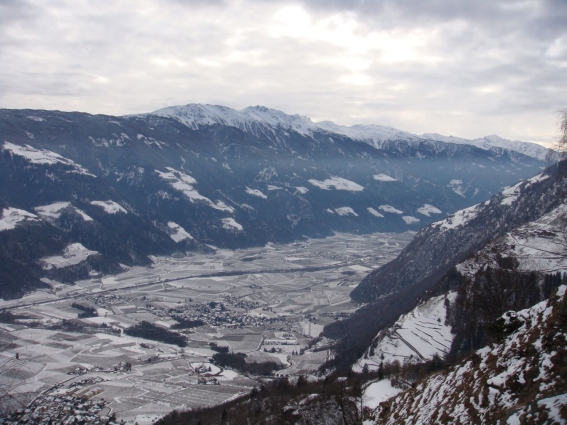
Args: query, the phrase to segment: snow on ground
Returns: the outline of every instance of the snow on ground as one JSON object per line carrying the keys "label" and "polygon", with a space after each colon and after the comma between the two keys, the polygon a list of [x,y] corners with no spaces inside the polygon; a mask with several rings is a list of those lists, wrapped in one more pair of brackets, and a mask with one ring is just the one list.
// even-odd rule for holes
{"label": "snow on ground", "polygon": [[342,207],[335,209],[336,213],[340,216],[347,216],[349,215],[358,216],[358,215],[352,208],[348,207]]}
{"label": "snow on ground", "polygon": [[154,171],[173,188],[181,192],[192,202],[202,202],[212,208],[224,211],[234,212],[234,208],[228,206],[219,200],[216,204],[208,198],[202,195],[193,187],[197,182],[194,178],[170,167],[165,167],[170,172],[162,172],[158,170]]}
{"label": "snow on ground", "polygon": [[338,190],[344,190],[351,191],[355,192],[364,190],[364,188],[358,184],[349,180],[339,177],[335,176],[331,176],[330,178],[323,181],[320,181],[313,179],[308,180],[311,184],[324,190],[330,190],[331,186]]}
{"label": "snow on ground", "polygon": [[464,189],[462,185],[464,181],[456,179],[452,179],[447,186],[451,188],[455,193],[463,197],[465,197],[464,192],[465,194],[466,189]]}
{"label": "snow on ground", "polygon": [[300,186],[301,187],[296,187],[296,189],[299,193],[303,194],[306,194],[309,190],[307,188]]}
{"label": "snow on ground", "polygon": [[379,173],[381,174],[374,175],[373,178],[378,181],[386,182],[390,182],[397,181],[397,179],[391,177],[385,174]]}
{"label": "snow on ground", "polygon": [[369,213],[375,216],[376,217],[383,218],[384,216],[373,208],[369,207],[367,209]]}
{"label": "snow on ground", "polygon": [[366,363],[372,369],[376,369],[381,362],[390,363],[397,360],[402,363],[419,361],[432,359],[434,355],[444,356],[450,349],[454,336],[451,332],[451,327],[445,323],[447,314],[446,305],[447,299],[450,304],[456,297],[456,292],[450,292],[447,297],[443,295],[434,297],[418,306],[410,312],[401,316],[392,327],[381,332],[378,336],[378,343],[374,350],[374,354],[360,360],[354,367],[354,371],[361,371]]}
{"label": "snow on ground", "polygon": [[280,190],[284,188],[278,186],[272,185],[267,185],[268,192],[269,191],[276,190]]}
{"label": "snow on ground", "polygon": [[177,224],[173,222],[168,222],[168,227],[172,233],[169,234],[170,238],[174,240],[175,242],[179,242],[188,239],[194,239],[184,228]]}
{"label": "snow on ground", "polygon": [[403,211],[397,209],[389,205],[382,205],[378,207],[381,210],[388,213],[403,214]]}
{"label": "snow on ground", "polygon": [[37,149],[29,145],[21,146],[6,142],[5,142],[2,149],[10,152],[14,155],[20,156],[32,163],[37,164],[48,165],[63,164],[73,168],[72,172],[93,177],[97,177],[96,176],[88,172],[88,170],[71,160],[51,151],[44,149]]}
{"label": "snow on ground", "polygon": [[502,191],[502,194],[504,197],[501,202],[500,205],[506,205],[510,206],[512,203],[516,201],[519,195],[519,189],[523,181],[520,181],[515,185],[508,188]]}
{"label": "snow on ground", "polygon": [[224,229],[231,230],[236,229],[237,231],[241,231],[243,230],[243,226],[235,221],[234,218],[224,218],[222,219],[223,227]]}
{"label": "snow on ground", "polygon": [[31,213],[23,210],[10,207],[2,210],[2,216],[0,219],[0,231],[10,230],[15,228],[19,223],[33,221],[37,222],[40,219],[36,215]]}
{"label": "snow on ground", "polygon": [[411,225],[409,224],[414,224],[419,222],[421,221],[417,218],[412,216],[403,216],[402,218],[406,224]]}
{"label": "snow on ground", "polygon": [[71,208],[82,217],[84,221],[93,221],[93,219],[85,213],[71,205],[69,202],[57,202],[49,205],[34,207],[34,209],[42,219],[57,219],[60,217],[63,210],[70,207]]}
{"label": "snow on ground", "polygon": [[516,228],[499,239],[483,248],[475,259],[470,259],[458,265],[457,269],[462,275],[472,276],[482,267],[499,267],[493,252],[497,252],[504,257],[515,257],[518,261],[518,271],[534,271],[546,273],[553,273],[557,271],[567,271],[567,257],[565,253],[565,229],[563,224],[567,214],[567,205],[563,204],[535,221]]}
{"label": "snow on ground", "polygon": [[91,201],[90,203],[95,206],[97,206],[103,208],[106,213],[110,214],[123,213],[127,213],[127,210],[114,201],[109,200],[107,201]]}
{"label": "snow on ground", "polygon": [[561,412],[567,405],[567,394],[562,394],[557,396],[542,399],[537,402],[538,406],[543,407],[548,411],[548,416],[550,423],[564,423],[565,419]]}
{"label": "snow on ground", "polygon": [[44,269],[62,268],[78,264],[86,260],[88,256],[98,254],[98,252],[89,250],[80,243],[74,243],[69,245],[65,248],[62,256],[57,256],[45,257],[40,260],[44,263]]}
{"label": "snow on ground", "polygon": [[392,386],[389,380],[384,379],[372,383],[365,388],[362,398],[364,407],[367,407],[371,409],[376,409],[380,403],[396,395],[403,390],[396,388]]}
{"label": "snow on ground", "polygon": [[[504,339],[476,351],[475,355],[468,358],[441,373],[433,375],[417,384],[414,388],[400,394],[390,406],[394,408],[390,417],[380,422],[388,424],[411,423],[429,424],[438,422],[440,412],[450,412],[450,418],[457,423],[497,423],[493,419],[500,416],[510,425],[530,423],[530,419],[535,419],[535,423],[565,423],[563,413],[567,397],[564,388],[564,379],[556,371],[562,366],[557,350],[565,339],[565,333],[557,324],[557,311],[561,305],[559,301],[565,292],[565,285],[558,287],[556,302],[543,301],[530,308],[516,312],[512,311],[506,313],[501,317],[507,322],[517,320],[519,327]],[[533,403],[524,403],[527,396],[536,403],[540,411],[533,409]]]}
{"label": "snow on ground", "polygon": [[473,219],[478,215],[478,209],[480,208],[480,204],[478,204],[473,206],[456,212],[450,215],[445,219],[441,221],[433,223],[432,226],[436,226],[443,231],[453,229],[457,227],[461,226],[467,223]]}
{"label": "snow on ground", "polygon": [[259,197],[263,199],[267,199],[267,196],[261,192],[262,191],[256,189],[252,189],[248,187],[246,187],[246,193],[247,193],[254,196]]}
{"label": "snow on ground", "polygon": [[540,173],[529,179],[526,181],[530,184],[532,184],[543,181],[549,178],[551,176]]}
{"label": "snow on ground", "polygon": [[430,214],[440,214],[443,212],[442,211],[432,205],[428,204],[424,204],[423,206],[417,209],[417,212],[426,216],[430,217]]}

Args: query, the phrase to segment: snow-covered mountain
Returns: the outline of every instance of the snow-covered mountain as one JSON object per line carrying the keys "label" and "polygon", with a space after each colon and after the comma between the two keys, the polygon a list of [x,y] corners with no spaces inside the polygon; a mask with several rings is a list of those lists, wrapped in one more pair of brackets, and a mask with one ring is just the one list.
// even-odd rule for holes
{"label": "snow-covered mountain", "polygon": [[493,135],[477,139],[468,139],[431,133],[427,133],[420,136],[386,126],[374,125],[364,125],[342,126],[329,121],[314,122],[308,117],[297,115],[289,115],[283,112],[262,106],[249,107],[239,110],[217,105],[187,104],[189,105],[167,107],[153,112],[150,114],[175,119],[191,128],[196,129],[215,124],[229,125],[258,136],[276,137],[275,128],[283,129],[296,132],[303,135],[311,135],[318,132],[326,132],[343,135],[355,140],[367,143],[379,149],[383,148],[387,143],[400,142],[412,145],[434,141],[462,145],[471,145],[486,150],[490,150],[501,154],[503,150],[514,151],[540,160],[545,161],[550,150],[540,145],[528,142],[512,141]]}
{"label": "snow-covered mountain", "polygon": [[197,129],[216,124],[235,127],[258,137],[265,137],[272,138],[276,137],[275,128],[279,128],[287,130],[292,130],[300,134],[304,135],[318,128],[309,118],[297,115],[289,115],[277,110],[261,106],[248,107],[239,111],[228,107],[216,105],[189,104],[184,106],[176,106],[168,107],[155,111],[147,115],[155,115],[175,119],[193,129]]}
{"label": "snow-covered mountain", "polygon": [[[307,118],[287,115],[267,108],[254,107],[239,111],[217,106],[191,105],[171,108],[152,114],[118,117],[52,111],[0,110],[0,261],[7,266],[0,268],[0,297],[21,294],[23,289],[41,285],[41,276],[67,282],[119,269],[120,265],[149,264],[148,255],[182,254],[192,250],[209,250],[209,245],[227,248],[264,245],[268,242],[287,242],[306,237],[322,237],[336,231],[350,232],[401,231],[416,230],[453,212],[484,200],[502,189],[536,173],[545,163],[511,151],[496,153],[471,146],[432,142],[389,141],[380,149],[328,129],[321,130]],[[44,258],[63,256],[81,244],[78,264],[59,262],[63,267],[43,268]]]}
{"label": "snow-covered mountain", "polygon": [[[523,204],[525,209],[534,210],[530,204],[552,196],[556,198],[555,207],[533,220],[513,228],[503,234],[497,234],[479,250],[457,264],[444,275],[436,274],[437,283],[422,297],[423,301],[408,313],[400,316],[393,325],[378,332],[371,345],[355,366],[356,371],[366,367],[375,371],[381,363],[417,363],[432,359],[435,354],[441,358],[458,357],[472,349],[484,346],[491,339],[486,329],[505,310],[527,308],[548,296],[561,279],[561,275],[567,272],[567,250],[565,224],[567,220],[567,200],[564,187],[558,191],[540,188],[535,190],[536,198],[530,196],[530,185],[548,180],[557,180],[557,175],[543,173],[527,181],[527,185],[518,184],[506,190],[495,198],[501,205],[508,209],[517,203]],[[430,225],[428,239],[435,240],[435,236],[431,232],[440,234],[459,243],[467,240],[462,230],[475,227],[474,220],[488,213],[475,206],[456,213],[444,220]],[[482,220],[490,227],[496,227],[488,216]],[[524,216],[524,209],[518,209],[515,213]],[[522,202],[521,197],[532,198],[530,202]],[[419,254],[414,251],[412,255],[419,261]],[[490,215],[503,215],[492,210]]]}
{"label": "snow-covered mountain", "polygon": [[494,238],[500,236],[517,227],[537,219],[561,205],[565,197],[566,185],[563,177],[567,171],[567,165],[564,161],[546,169],[543,173],[509,187],[489,200],[457,212],[441,221],[433,223],[421,229],[410,245],[405,248],[397,259],[368,275],[351,294],[352,299],[361,302],[368,302],[408,287],[427,287],[431,285],[451,268],[484,246]]}
{"label": "snow-covered mountain", "polygon": [[518,141],[511,141],[500,137],[496,135],[491,135],[476,139],[466,139],[453,136],[445,136],[434,133],[428,133],[421,135],[422,138],[458,144],[469,144],[484,149],[497,151],[497,148],[511,150],[545,161],[550,153],[550,149],[546,148],[541,145],[534,143]]}

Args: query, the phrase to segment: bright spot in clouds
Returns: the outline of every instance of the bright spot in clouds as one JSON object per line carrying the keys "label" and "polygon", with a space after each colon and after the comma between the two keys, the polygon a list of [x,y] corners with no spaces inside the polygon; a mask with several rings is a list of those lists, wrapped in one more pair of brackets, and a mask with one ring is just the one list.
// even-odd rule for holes
{"label": "bright spot in clouds", "polygon": [[95,2],[20,0],[0,2],[0,107],[75,110],[116,115],[151,111],[165,106],[192,103],[213,103],[239,108],[257,104],[340,124],[380,124],[419,134],[427,132],[473,138],[494,134],[511,139],[552,142],[556,137],[557,111],[567,107],[565,77],[567,62],[567,2],[509,0],[505,2],[482,0],[464,3],[447,0],[437,2],[381,0],[364,2],[352,0],[133,0]]}

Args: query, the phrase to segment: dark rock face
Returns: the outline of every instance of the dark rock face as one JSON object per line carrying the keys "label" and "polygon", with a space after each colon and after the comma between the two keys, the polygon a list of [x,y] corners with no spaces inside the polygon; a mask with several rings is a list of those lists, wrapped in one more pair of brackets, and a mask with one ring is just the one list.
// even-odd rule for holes
{"label": "dark rock face", "polygon": [[[254,125],[242,129],[217,123],[193,128],[174,119],[155,115],[116,117],[52,111],[18,110],[0,110],[0,205],[3,209],[14,208],[36,215],[38,220],[21,221],[13,228],[0,231],[1,244],[0,297],[13,297],[41,284],[39,278],[49,276],[68,282],[97,273],[117,272],[119,265],[148,265],[148,255],[164,255],[195,250],[210,251],[209,245],[232,248],[263,245],[267,242],[287,242],[305,237],[323,237],[337,231],[360,233],[415,230],[450,213],[485,199],[518,180],[535,174],[544,163],[510,151],[488,151],[469,146],[427,141],[411,144],[400,140],[388,142],[380,150],[342,135],[318,130],[307,134],[277,125]],[[80,265],[47,272],[39,259],[60,254],[72,243],[81,243],[86,249],[98,252]],[[439,213],[422,213],[425,205],[434,206]],[[37,207],[47,207],[42,215]],[[52,205],[66,203],[58,209]]]}

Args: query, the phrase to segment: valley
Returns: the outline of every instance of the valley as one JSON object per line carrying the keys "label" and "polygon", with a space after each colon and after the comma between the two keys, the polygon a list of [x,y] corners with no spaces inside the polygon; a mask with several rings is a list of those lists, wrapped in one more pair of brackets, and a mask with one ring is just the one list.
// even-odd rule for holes
{"label": "valley", "polygon": [[[246,354],[246,363],[275,362],[278,366],[277,375],[286,376],[314,373],[331,355],[324,340],[311,347],[325,325],[349,316],[357,308],[348,295],[370,271],[394,259],[413,237],[413,232],[399,233],[378,233],[362,236],[339,233],[325,239],[309,239],[289,244],[268,243],[265,247],[235,250],[216,249],[214,253],[191,253],[186,256],[151,257],[153,264],[149,267],[124,267],[124,272],[114,276],[94,276],[70,286],[43,278],[51,289],[36,291],[20,299],[0,302],[0,308],[16,317],[25,317],[0,326],[0,339],[4,348],[0,354],[3,362],[18,362],[11,376],[14,400],[28,405],[31,411],[48,410],[53,400],[70,403],[69,407],[102,421],[111,414],[130,423],[149,423],[173,409],[215,405],[247,393],[258,384],[257,379],[211,363],[214,346]],[[194,326],[179,330],[187,338],[183,346],[129,336],[123,331],[144,321],[152,323],[163,329],[174,328],[176,324],[189,323]],[[100,401],[100,406],[73,407],[73,395],[80,392],[88,395],[86,399]],[[78,315],[90,307],[97,312],[95,316],[78,319]]]}

